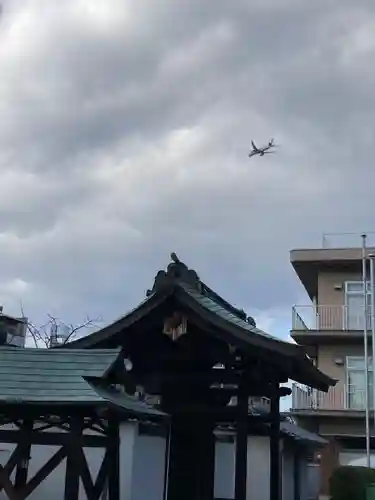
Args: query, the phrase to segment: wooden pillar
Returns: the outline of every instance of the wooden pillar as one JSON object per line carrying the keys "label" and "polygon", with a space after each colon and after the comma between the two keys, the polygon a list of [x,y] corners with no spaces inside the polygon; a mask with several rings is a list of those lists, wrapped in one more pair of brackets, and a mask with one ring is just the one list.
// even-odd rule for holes
{"label": "wooden pillar", "polygon": [[193,419],[193,416],[186,414],[172,417],[169,461],[168,482],[168,489],[167,500],[196,500],[199,484],[200,461],[202,458],[199,446],[199,434],[196,433],[199,429],[199,422]]}
{"label": "wooden pillar", "polygon": [[239,388],[237,406],[238,404],[237,412],[238,410],[236,421],[236,435],[235,458],[235,500],[246,500],[247,486],[247,455],[248,433],[248,393],[247,388],[244,382],[242,382]]}
{"label": "wooden pillar", "polygon": [[280,412],[279,405],[280,407],[279,385],[277,384],[274,388],[271,398],[270,409],[271,422],[270,429],[270,500],[281,500],[281,488],[280,445]]}
{"label": "wooden pillar", "polygon": [[168,475],[166,482],[167,500],[205,500],[213,498],[214,487],[215,448],[214,421],[209,417],[193,413],[179,414],[172,417],[170,438],[169,442]]}
{"label": "wooden pillar", "polygon": [[[199,499],[205,500],[208,499],[213,499],[214,493],[214,483],[215,461],[215,446],[214,425],[211,419],[208,419],[201,423],[201,437],[200,441],[201,455],[200,472]],[[197,427],[199,427],[199,420],[197,423]]]}
{"label": "wooden pillar", "polygon": [[64,493],[64,500],[78,500],[79,496],[79,490],[80,472],[76,464],[76,458],[73,454],[75,453],[74,443],[80,440],[83,426],[83,419],[77,416],[70,418],[69,425],[69,429],[71,444],[68,448],[68,452],[66,460],[65,488]]}
{"label": "wooden pillar", "polygon": [[171,433],[171,427],[169,423],[167,430],[167,432],[165,444],[165,448],[164,461],[165,459],[164,468],[164,477],[163,496],[163,500],[167,499],[168,491],[169,466],[170,459],[170,455]]}
{"label": "wooden pillar", "polygon": [[109,454],[108,461],[108,500],[120,500],[120,445],[119,422],[116,415],[111,414],[109,418],[108,427],[108,436],[109,440],[108,445]]}
{"label": "wooden pillar", "polygon": [[19,444],[20,452],[20,457],[17,464],[15,479],[15,488],[19,489],[25,486],[27,482],[28,474],[28,470],[31,448],[31,444],[33,425],[33,421],[30,419],[25,419],[20,430],[20,433],[22,437]]}
{"label": "wooden pillar", "polygon": [[294,500],[300,500],[301,492],[301,450],[299,446],[295,445],[293,460],[293,484],[294,496]]}

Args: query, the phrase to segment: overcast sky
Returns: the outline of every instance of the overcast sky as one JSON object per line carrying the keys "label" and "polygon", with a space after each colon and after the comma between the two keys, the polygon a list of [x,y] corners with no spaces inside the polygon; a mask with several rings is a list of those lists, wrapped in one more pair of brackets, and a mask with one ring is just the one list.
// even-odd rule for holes
{"label": "overcast sky", "polygon": [[[287,337],[294,302],[308,302],[288,260],[290,248],[321,245],[321,232],[374,230],[375,132],[375,2],[346,0],[247,0],[203,2],[199,0],[4,0],[0,28],[0,163],[1,185],[0,210],[0,297],[6,312],[18,314],[21,299],[27,316],[40,323],[47,312],[74,323],[87,315],[102,317],[104,325],[140,302],[158,270],[167,266],[171,250],[177,253],[210,286],[252,316],[271,333]],[[272,137],[281,145],[276,154],[249,160],[247,156],[251,138],[260,144]]]}

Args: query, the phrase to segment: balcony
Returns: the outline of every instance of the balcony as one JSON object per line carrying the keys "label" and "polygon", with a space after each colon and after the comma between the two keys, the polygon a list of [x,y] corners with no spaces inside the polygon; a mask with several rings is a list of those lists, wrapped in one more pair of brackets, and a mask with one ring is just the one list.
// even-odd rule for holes
{"label": "balcony", "polygon": [[[341,411],[356,413],[365,410],[365,391],[358,391],[358,389],[350,393],[342,386],[331,387],[327,393],[302,387],[297,384],[292,384],[292,401],[291,412],[315,412],[319,410],[321,412],[343,412]],[[369,391],[370,407],[372,407],[372,386]]]}
{"label": "balcony", "polygon": [[[332,331],[363,332],[365,320],[364,317],[364,308],[358,307],[354,310],[344,305],[322,305],[316,306],[312,305],[300,306],[295,305],[292,310],[292,328],[293,332],[319,331]],[[369,307],[367,312],[368,318],[367,324],[369,331],[371,328],[371,312]]]}

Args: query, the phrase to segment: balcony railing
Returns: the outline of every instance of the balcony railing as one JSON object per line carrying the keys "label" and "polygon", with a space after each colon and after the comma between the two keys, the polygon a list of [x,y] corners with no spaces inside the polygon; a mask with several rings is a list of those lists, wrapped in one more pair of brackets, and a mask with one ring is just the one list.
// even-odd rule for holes
{"label": "balcony railing", "polygon": [[[357,232],[336,232],[332,233],[331,232],[327,233],[323,233],[321,242],[322,244],[322,248],[333,248],[337,249],[348,248],[360,248],[362,244],[362,239],[361,237],[363,233]],[[375,248],[375,231],[364,232],[367,236],[367,247]]]}
{"label": "balcony railing", "polygon": [[[354,309],[344,305],[321,305],[317,306],[311,305],[305,306],[293,306],[292,313],[292,330],[297,331],[315,330],[320,331],[328,330],[333,331],[363,331],[365,322],[364,313],[364,308],[358,307]],[[367,325],[370,330],[371,327],[371,310],[368,306],[367,317]]]}
{"label": "balcony railing", "polygon": [[[364,410],[366,402],[365,395],[365,391],[360,391],[356,390],[351,393],[347,391],[345,387],[341,386],[331,387],[327,393],[302,387],[297,384],[293,384],[292,389],[292,410]],[[369,392],[369,405],[372,409],[372,388]]]}

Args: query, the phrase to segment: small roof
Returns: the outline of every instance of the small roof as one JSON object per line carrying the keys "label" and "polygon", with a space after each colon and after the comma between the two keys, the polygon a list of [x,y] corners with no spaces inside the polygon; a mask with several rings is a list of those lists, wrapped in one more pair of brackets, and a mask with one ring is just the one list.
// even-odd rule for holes
{"label": "small roof", "polygon": [[167,271],[159,271],[156,276],[153,288],[147,292],[148,297],[137,307],[113,323],[96,332],[67,344],[68,348],[87,348],[99,346],[124,330],[152,311],[156,309],[169,298],[173,296],[182,305],[204,319],[213,326],[218,335],[226,339],[229,343],[236,344],[244,349],[251,348],[258,348],[267,353],[278,356],[281,361],[288,362],[289,368],[289,377],[301,383],[326,391],[335,381],[318,370],[312,363],[301,346],[284,341],[267,333],[256,327],[254,319],[246,315],[244,311],[236,308],[221,297],[200,280],[196,272],[190,269],[173,254],[171,255],[173,262],[168,266]]}
{"label": "small roof", "polygon": [[16,317],[10,316],[4,313],[0,310],[0,321],[4,319],[5,320],[8,322],[16,324],[25,323],[27,323],[27,318],[23,317]]}
{"label": "small roof", "polygon": [[326,440],[317,434],[309,431],[286,420],[285,420],[280,423],[280,429],[282,433],[288,436],[297,441],[323,446],[328,442]]}
{"label": "small roof", "polygon": [[[308,447],[316,448],[317,447],[321,447],[327,444],[327,441],[319,435],[306,430],[300,427],[293,423],[283,419],[280,423],[280,431],[281,435],[290,439],[296,442],[299,442]],[[228,432],[231,434],[235,432],[235,427],[232,423],[228,425],[220,425],[218,428],[224,432]],[[264,423],[261,425],[266,428],[269,428],[270,424]],[[254,415],[259,414],[263,414],[263,412],[250,412]]]}
{"label": "small roof", "polygon": [[149,405],[121,392],[108,387],[100,383],[106,375],[110,372],[120,355],[120,349],[97,349],[93,350],[71,349],[52,349],[16,348],[8,347],[0,347],[0,404],[17,405],[29,404],[34,405],[90,405],[97,406],[111,404],[129,413],[159,416],[165,415]]}
{"label": "small roof", "polygon": [[[280,431],[283,435],[288,437],[294,440],[294,441],[298,441],[311,446],[324,446],[328,442],[318,434],[309,431],[301,427],[289,420],[287,415],[283,414],[280,414]],[[270,411],[260,407],[254,407],[249,410],[252,415],[267,415]],[[267,423],[263,425],[269,426],[271,424]]]}

